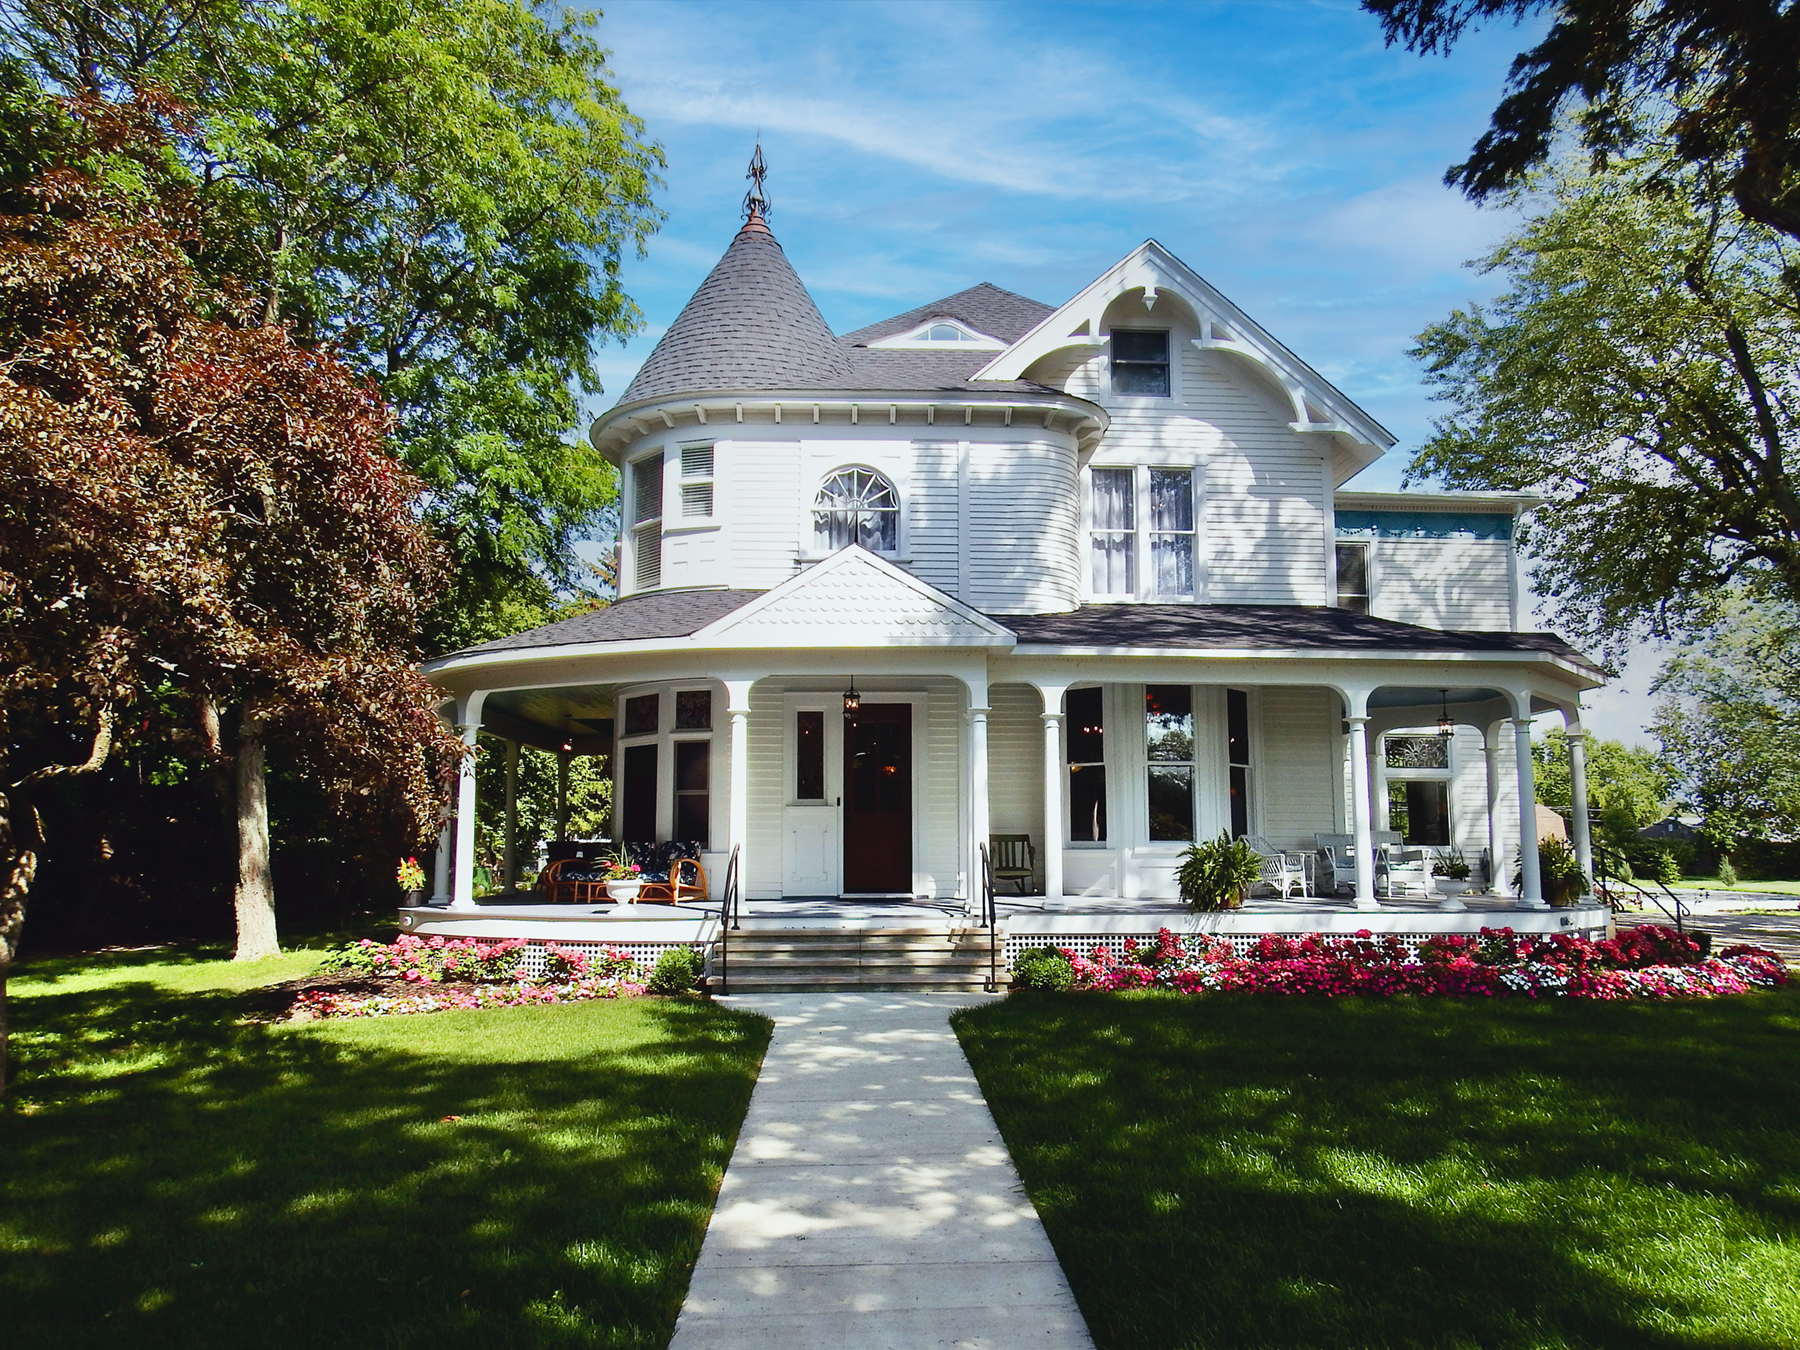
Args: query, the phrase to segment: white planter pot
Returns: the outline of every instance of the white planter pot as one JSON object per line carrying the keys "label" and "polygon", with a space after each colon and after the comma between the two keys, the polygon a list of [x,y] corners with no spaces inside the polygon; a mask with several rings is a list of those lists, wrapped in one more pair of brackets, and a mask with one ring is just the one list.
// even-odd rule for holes
{"label": "white planter pot", "polygon": [[620,902],[628,902],[635,901],[643,883],[639,881],[612,881],[604,884],[608,895],[612,900]]}

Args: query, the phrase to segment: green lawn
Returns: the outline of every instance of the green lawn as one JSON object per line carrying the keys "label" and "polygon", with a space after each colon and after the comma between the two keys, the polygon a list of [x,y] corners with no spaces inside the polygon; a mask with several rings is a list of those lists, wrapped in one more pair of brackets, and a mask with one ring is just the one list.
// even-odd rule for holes
{"label": "green lawn", "polygon": [[1724,886],[1716,876],[1684,878],[1680,884],[1681,889],[1702,889],[1718,891],[1735,890],[1800,896],[1800,880],[1771,880],[1763,881],[1741,880],[1730,887]]}
{"label": "green lawn", "polygon": [[961,1039],[1101,1349],[1197,1347],[1585,1347],[1753,1349],[1800,1346],[1800,991],[1707,1001],[1623,1004],[1028,994],[956,1015]]}
{"label": "green lawn", "polygon": [[12,981],[13,1046],[19,1069],[0,1127],[0,1322],[7,1345],[224,1347],[549,1346],[666,1346],[769,1034],[766,1021],[693,1001],[645,1000],[269,1027],[241,1023],[249,987],[301,975],[319,959],[315,951],[250,965],[166,952],[40,963]]}

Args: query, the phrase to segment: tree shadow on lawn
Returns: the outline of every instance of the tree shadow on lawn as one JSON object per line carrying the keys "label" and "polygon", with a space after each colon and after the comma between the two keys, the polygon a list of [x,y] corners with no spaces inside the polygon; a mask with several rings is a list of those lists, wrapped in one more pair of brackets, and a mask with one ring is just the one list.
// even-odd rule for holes
{"label": "tree shadow on lawn", "polygon": [[[41,994],[14,1004],[26,1061],[1,1129],[8,1166],[0,1188],[0,1291],[11,1344],[191,1346],[666,1346],[769,1034],[766,1021],[692,1002],[643,1000],[273,1028],[240,1023],[255,994],[180,994],[136,981],[89,992]],[[35,1027],[70,1028],[71,1038],[37,1035]]]}
{"label": "tree shadow on lawn", "polygon": [[1503,1001],[1031,996],[958,1015],[958,1032],[1101,1347],[1777,1347],[1800,1341],[1800,994],[1674,1003],[1561,1004]]}

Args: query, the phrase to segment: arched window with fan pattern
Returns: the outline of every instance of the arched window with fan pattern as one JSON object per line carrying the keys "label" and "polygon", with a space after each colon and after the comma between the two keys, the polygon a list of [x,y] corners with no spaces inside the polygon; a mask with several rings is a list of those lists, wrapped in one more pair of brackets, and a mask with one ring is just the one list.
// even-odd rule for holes
{"label": "arched window with fan pattern", "polygon": [[826,478],[815,499],[813,516],[816,548],[822,552],[835,551],[854,542],[876,553],[892,554],[898,550],[899,497],[889,479],[865,467],[852,466],[836,470]]}

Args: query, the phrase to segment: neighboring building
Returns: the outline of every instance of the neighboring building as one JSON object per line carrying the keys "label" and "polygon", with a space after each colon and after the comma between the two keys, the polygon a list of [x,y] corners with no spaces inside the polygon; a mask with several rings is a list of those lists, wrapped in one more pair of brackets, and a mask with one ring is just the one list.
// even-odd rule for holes
{"label": "neighboring building", "polygon": [[[1311,850],[1319,833],[1358,837],[1360,906],[1376,905],[1372,829],[1511,863],[1532,802],[1527,718],[1554,711],[1575,725],[1581,693],[1602,683],[1595,665],[1551,635],[1529,631],[1514,538],[1529,496],[1357,492],[1343,485],[1392,446],[1390,433],[1182,262],[1149,241],[1055,308],[985,283],[841,337],[833,335],[752,200],[745,225],[591,438],[623,475],[619,600],[610,608],[453,654],[427,665],[465,728],[548,748],[611,754],[621,838],[702,840],[715,884],[737,848],[746,897],[843,895],[968,896],[989,835],[1030,835],[1041,885],[1050,895],[1173,896],[1175,863],[1188,842],[1229,831]],[[465,831],[437,886],[468,903],[474,844]],[[473,814],[473,773],[464,776],[460,812]],[[1533,851],[1525,891],[1537,896]]]}

